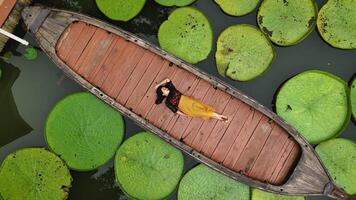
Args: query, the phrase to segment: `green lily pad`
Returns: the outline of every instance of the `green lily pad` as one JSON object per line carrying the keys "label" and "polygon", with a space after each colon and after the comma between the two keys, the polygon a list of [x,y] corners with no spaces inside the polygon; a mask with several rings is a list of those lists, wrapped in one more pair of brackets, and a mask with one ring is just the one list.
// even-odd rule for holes
{"label": "green lily pad", "polygon": [[37,50],[36,49],[31,47],[32,48],[26,48],[25,51],[24,57],[28,60],[35,60],[38,56]]}
{"label": "green lily pad", "polygon": [[259,10],[257,18],[258,24],[261,30],[276,44],[282,46],[288,46],[296,44],[300,42],[304,39],[311,33],[315,26],[315,22],[317,17],[317,9],[316,5],[313,0],[300,0],[296,1],[290,0],[264,0]]}
{"label": "green lily pad", "polygon": [[110,107],[89,93],[82,92],[71,95],[60,101],[52,110],[48,117],[45,130],[46,139],[49,147],[63,159],[70,168],[82,171],[93,170],[103,165],[107,162],[114,156],[117,149],[123,140],[124,134],[124,122],[122,116]]}
{"label": "green lily pad", "polygon": [[218,71],[222,76],[226,75],[234,80],[247,81],[256,78],[268,69],[272,62],[275,56],[274,51],[269,41],[263,33],[257,28],[251,25],[245,24],[229,26],[227,29],[222,32],[217,41],[217,49],[215,57]]}
{"label": "green lily pad", "polygon": [[347,83],[339,78],[329,73],[315,70],[311,70],[302,73],[294,77],[285,83],[278,93],[276,103],[276,109],[278,114],[297,129],[310,143],[317,144],[325,140],[338,136],[348,123],[350,118],[350,113],[348,100],[349,96],[349,89]]}
{"label": "green lily pad", "polygon": [[224,12],[230,15],[235,16],[242,16],[247,14],[253,11],[257,6],[260,1],[261,0],[215,0],[215,1],[221,8]]}
{"label": "green lily pad", "polygon": [[356,78],[355,78],[352,83],[351,88],[351,96],[350,94],[351,100],[351,105],[353,117],[356,122]]}
{"label": "green lily pad", "polygon": [[197,0],[156,0],[154,1],[161,5],[166,6],[186,6],[191,4]]}
{"label": "green lily pad", "polygon": [[4,199],[13,200],[20,200],[24,199],[29,200],[63,200],[68,198],[68,191],[71,186],[72,179],[69,170],[63,161],[53,153],[40,148],[28,148],[26,149],[22,149],[7,156],[0,169],[0,193]]}
{"label": "green lily pad", "polygon": [[251,200],[305,200],[306,198],[302,196],[291,196],[281,195],[273,193],[267,192],[257,189],[253,189],[252,192],[252,196]]}
{"label": "green lily pad", "polygon": [[199,62],[207,58],[212,48],[213,36],[212,29],[210,23],[204,14],[198,10],[194,8],[188,7],[179,8],[174,11],[165,22],[163,22],[159,29],[158,36],[159,41],[161,48],[190,63],[194,64]]}
{"label": "green lily pad", "polygon": [[175,189],[178,184],[182,174],[184,166],[184,161],[182,153],[152,134],[147,132],[142,132],[131,137],[119,148],[115,160],[115,167],[116,181],[127,195],[134,199],[149,199],[153,200],[163,199],[169,196]]}
{"label": "green lily pad", "polygon": [[143,8],[145,4],[146,0],[96,0],[96,3],[100,11],[104,13],[107,17],[113,20],[124,21],[128,21],[135,17]]}
{"label": "green lily pad", "polygon": [[250,189],[248,186],[233,180],[211,169],[204,165],[201,164],[189,171],[183,178],[180,183],[178,193],[178,200],[204,200],[208,199],[231,200],[250,200]]}
{"label": "green lily pad", "polygon": [[355,180],[356,174],[356,143],[353,141],[341,138],[337,138],[321,143],[316,147],[316,151],[325,165],[336,184],[343,188],[345,191],[351,195],[356,195],[356,178]]}
{"label": "green lily pad", "polygon": [[337,48],[346,49],[355,49],[356,47],[356,1],[352,0],[328,0],[326,4],[320,9],[318,16],[317,24],[319,32],[324,40],[332,46]]}

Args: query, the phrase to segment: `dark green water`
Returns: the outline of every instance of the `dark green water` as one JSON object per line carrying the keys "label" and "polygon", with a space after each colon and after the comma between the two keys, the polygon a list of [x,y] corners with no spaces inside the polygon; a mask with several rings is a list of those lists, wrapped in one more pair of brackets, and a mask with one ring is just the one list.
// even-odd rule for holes
{"label": "dark green water", "polygon": [[[24,52],[24,47],[12,44],[7,48],[14,52],[19,52],[8,61],[11,65],[2,66],[2,77],[0,81],[0,147],[0,162],[10,153],[24,147],[46,147],[43,135],[43,129],[48,113],[56,102],[65,96],[74,92],[83,90],[72,81],[64,77],[63,73],[41,52],[38,59],[30,62],[20,55]],[[291,47],[283,48],[275,46],[277,57],[269,71],[258,79],[245,83],[236,82],[220,77],[225,81],[254,98],[266,106],[272,109],[274,96],[281,84],[294,75],[306,70],[313,69],[325,70],[342,78],[346,81],[350,81],[352,77],[356,72],[356,50],[340,50],[331,47],[323,41],[315,30],[308,38],[301,43]],[[86,173],[72,172],[74,180],[69,199],[74,200],[97,200],[126,199],[115,185],[112,162],[96,171]],[[165,20],[172,9],[159,6],[152,1],[148,0],[144,10],[133,20],[127,23],[111,22],[121,27],[157,44],[156,34],[161,23]],[[208,16],[214,29],[214,34],[215,41],[220,32],[231,25],[243,23],[256,24],[256,11],[244,17],[232,17],[224,14],[212,0],[198,0],[193,6],[198,8]],[[97,9],[93,0],[35,0],[35,2],[59,8],[64,8],[83,12],[96,17],[106,19]],[[201,69],[215,76],[219,76],[216,70],[214,58],[215,46],[208,59],[196,65]],[[341,136],[347,138],[356,140],[356,126],[351,122]],[[126,138],[142,129],[126,118]],[[186,171],[198,163],[186,156]],[[25,38],[35,44],[30,35],[26,34],[19,29],[18,33],[25,35]],[[319,8],[327,1],[319,0],[317,1]],[[327,199],[320,197],[315,197],[309,199]],[[176,199],[176,194],[172,194],[172,199]]]}

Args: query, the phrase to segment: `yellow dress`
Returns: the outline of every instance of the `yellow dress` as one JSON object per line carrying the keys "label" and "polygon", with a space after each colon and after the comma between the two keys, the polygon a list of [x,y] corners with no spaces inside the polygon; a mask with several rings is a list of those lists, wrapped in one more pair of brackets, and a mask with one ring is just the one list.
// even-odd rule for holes
{"label": "yellow dress", "polygon": [[194,117],[199,117],[205,119],[211,119],[215,112],[215,109],[212,107],[203,103],[200,101],[190,97],[182,95],[180,99],[178,107],[181,112],[189,116]]}

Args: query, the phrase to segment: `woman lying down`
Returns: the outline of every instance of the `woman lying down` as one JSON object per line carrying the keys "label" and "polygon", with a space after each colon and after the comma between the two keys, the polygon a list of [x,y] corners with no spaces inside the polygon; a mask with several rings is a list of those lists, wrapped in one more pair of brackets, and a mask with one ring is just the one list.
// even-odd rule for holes
{"label": "woman lying down", "polygon": [[183,116],[198,117],[206,120],[211,119],[215,119],[227,122],[228,120],[227,116],[216,113],[214,108],[210,106],[205,104],[198,100],[188,96],[184,95],[176,89],[171,80],[167,78],[160,83],[155,87],[157,95],[156,104],[161,104],[165,98],[165,104],[172,112],[177,113]]}

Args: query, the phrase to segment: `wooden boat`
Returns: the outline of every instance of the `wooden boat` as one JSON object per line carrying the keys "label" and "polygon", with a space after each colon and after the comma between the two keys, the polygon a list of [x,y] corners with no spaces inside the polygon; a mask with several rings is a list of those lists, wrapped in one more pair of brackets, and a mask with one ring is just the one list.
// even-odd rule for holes
{"label": "wooden boat", "polygon": [[[81,14],[60,10],[38,7],[28,7],[21,13],[28,28],[34,35],[41,47],[48,55],[66,74],[100,99],[136,122],[144,128],[154,133],[169,143],[182,150],[197,160],[234,179],[256,188],[281,194],[294,195],[326,195],[334,198],[345,199],[353,199],[335,185],[312,147],[300,135],[296,130],[271,111],[244,94],[230,86],[141,39],[132,34],[104,22]],[[180,91],[213,106],[220,112],[229,117],[229,123],[179,116],[174,114],[163,105],[155,105],[155,85],[165,78],[170,78]]]}
{"label": "wooden boat", "polygon": [[[33,0],[0,0],[0,27],[8,32],[13,32],[18,23],[21,18],[21,12],[24,7],[29,5],[32,1]],[[8,40],[9,39],[5,36],[0,34],[0,52],[1,52],[5,45]]]}

